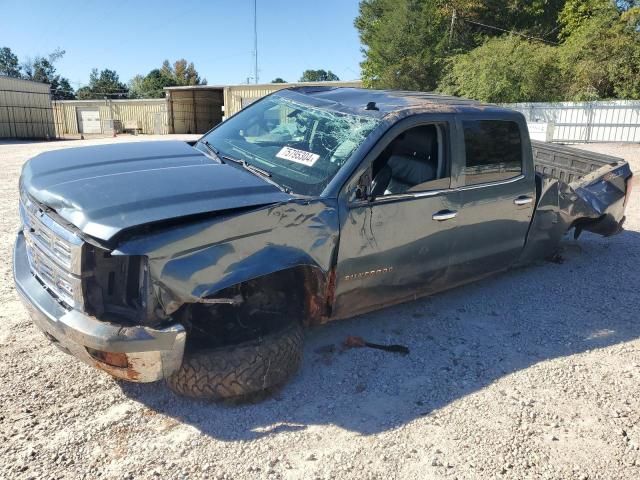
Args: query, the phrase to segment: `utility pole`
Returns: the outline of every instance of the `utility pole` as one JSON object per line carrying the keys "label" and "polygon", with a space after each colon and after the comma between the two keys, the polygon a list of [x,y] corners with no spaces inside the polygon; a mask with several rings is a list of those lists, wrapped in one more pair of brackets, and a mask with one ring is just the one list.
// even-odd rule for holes
{"label": "utility pole", "polygon": [[449,35],[449,46],[451,45],[453,37],[454,32],[454,28],[457,17],[457,13],[455,8],[453,8],[452,11],[451,23]]}
{"label": "utility pole", "polygon": [[257,0],[254,0],[254,62],[255,60],[254,69],[254,76],[255,84],[259,84],[258,63],[258,50],[257,27]]}

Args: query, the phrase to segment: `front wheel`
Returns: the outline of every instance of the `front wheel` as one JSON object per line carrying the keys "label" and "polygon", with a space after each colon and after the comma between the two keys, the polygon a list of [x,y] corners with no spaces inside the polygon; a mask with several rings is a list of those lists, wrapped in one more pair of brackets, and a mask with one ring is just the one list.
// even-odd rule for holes
{"label": "front wheel", "polygon": [[257,339],[234,345],[229,345],[213,349],[204,349],[191,352],[186,352],[181,367],[167,379],[168,386],[178,394],[205,400],[229,400],[248,401],[260,394],[283,384],[296,373],[301,363],[303,351],[303,333],[302,326],[295,324]]}

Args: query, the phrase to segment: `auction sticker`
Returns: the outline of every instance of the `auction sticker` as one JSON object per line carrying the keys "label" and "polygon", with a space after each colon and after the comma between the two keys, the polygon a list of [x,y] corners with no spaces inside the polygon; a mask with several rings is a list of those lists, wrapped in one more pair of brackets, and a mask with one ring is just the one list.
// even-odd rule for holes
{"label": "auction sticker", "polygon": [[276,157],[287,160],[307,166],[313,166],[320,156],[316,154],[302,150],[295,149],[287,146],[284,146],[276,155]]}

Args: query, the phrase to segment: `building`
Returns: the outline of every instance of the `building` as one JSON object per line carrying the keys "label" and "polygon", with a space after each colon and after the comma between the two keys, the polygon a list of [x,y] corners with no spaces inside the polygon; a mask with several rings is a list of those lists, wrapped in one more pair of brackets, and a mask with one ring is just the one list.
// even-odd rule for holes
{"label": "building", "polygon": [[53,105],[55,116],[59,121],[59,136],[79,134],[108,134],[119,133],[127,129],[133,131],[146,134],[168,134],[167,99],[133,99],[119,100],[103,99],[101,100],[72,100],[56,101]]}
{"label": "building", "polygon": [[202,85],[177,87],[166,87],[170,123],[169,128],[169,133],[205,133],[223,120],[233,115],[254,101],[278,90],[298,86],[312,86],[317,85],[343,87],[362,87],[362,81],[339,81],[335,82],[278,83],[260,84],[221,85],[217,86]]}
{"label": "building", "polygon": [[160,99],[136,99],[114,100],[109,99],[91,100],[66,100],[53,102],[53,109],[59,136],[83,134],[84,135],[99,134],[106,135],[134,129],[144,134],[201,134],[206,132],[257,99],[281,89],[296,86],[324,85],[348,87],[361,87],[361,81],[348,82],[287,83],[281,84],[206,85],[171,87],[165,88],[166,98]]}
{"label": "building", "polygon": [[50,85],[31,81],[4,76],[0,76],[0,138],[32,139],[51,139],[56,137],[55,115],[52,108],[50,92]]}

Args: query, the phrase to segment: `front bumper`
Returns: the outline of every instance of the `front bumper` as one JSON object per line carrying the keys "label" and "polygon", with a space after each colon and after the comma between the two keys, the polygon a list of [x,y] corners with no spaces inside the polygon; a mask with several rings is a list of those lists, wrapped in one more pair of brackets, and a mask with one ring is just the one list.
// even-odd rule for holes
{"label": "front bumper", "polygon": [[[115,377],[137,382],[152,382],[169,376],[181,366],[186,337],[186,333],[182,325],[176,324],[160,330],[144,326],[126,326],[99,320],[76,310],[69,310],[62,306],[34,276],[30,271],[23,232],[20,232],[15,243],[13,263],[15,285],[33,321],[48,338],[64,351],[91,365],[106,371]],[[104,362],[113,355],[126,360],[118,366]]]}

